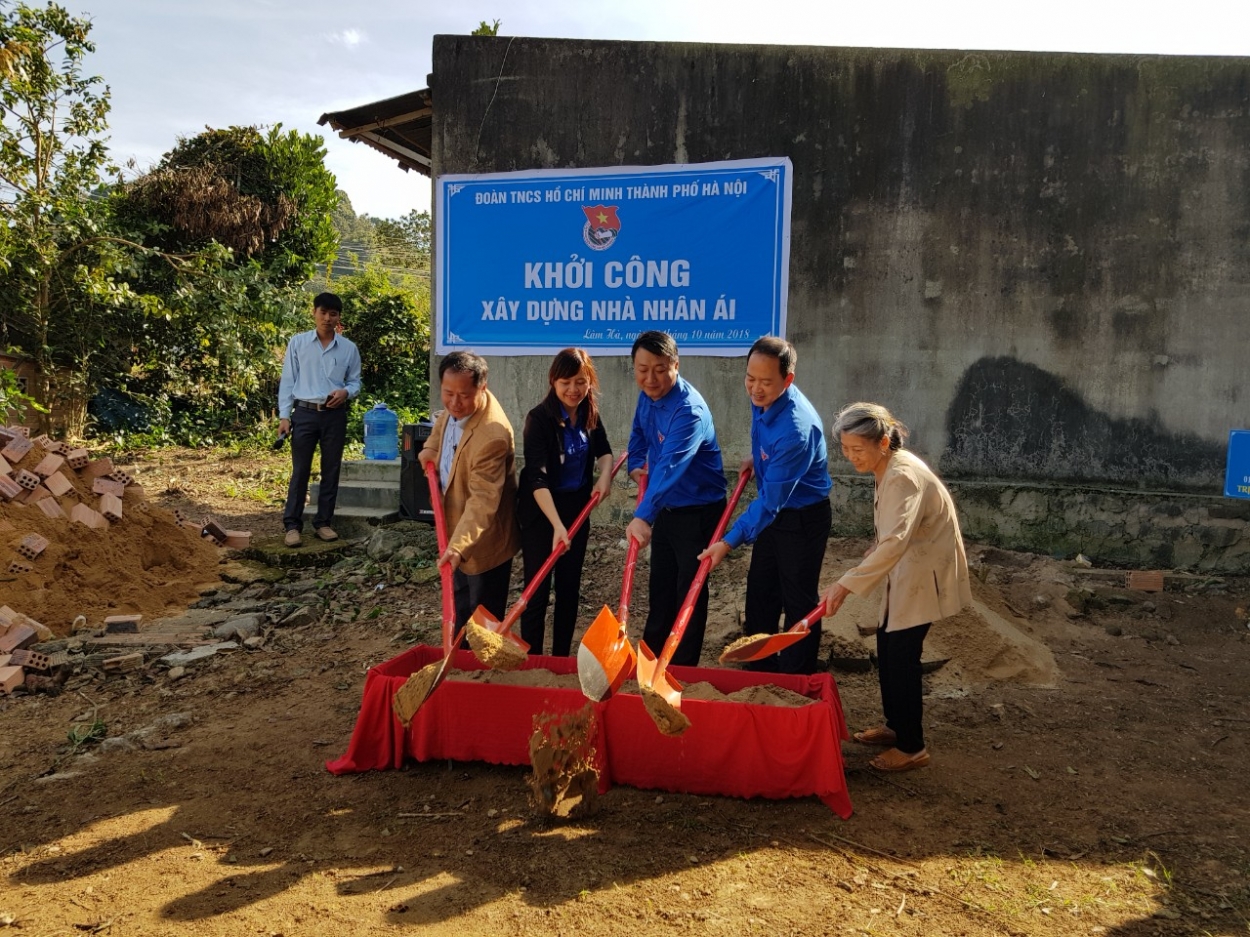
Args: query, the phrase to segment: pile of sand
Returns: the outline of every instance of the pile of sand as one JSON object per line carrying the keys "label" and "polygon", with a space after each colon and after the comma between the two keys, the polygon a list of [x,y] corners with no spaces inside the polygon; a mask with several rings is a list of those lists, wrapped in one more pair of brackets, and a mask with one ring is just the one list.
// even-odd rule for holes
{"label": "pile of sand", "polygon": [[[36,506],[0,500],[0,602],[47,625],[58,635],[68,634],[75,616],[83,614],[94,625],[110,614],[141,614],[151,619],[186,607],[195,600],[202,585],[218,580],[219,549],[189,529],[179,526],[172,513],[146,501],[141,486],[132,483],[125,488],[121,520],[100,531],[68,519],[74,505],[80,503],[99,511],[100,497],[91,492],[92,483],[67,466],[60,471],[73,488],[57,499],[67,517],[50,518]],[[28,573],[7,572],[16,544],[30,532],[43,536],[50,542]],[[30,471],[48,454],[38,444],[13,467]]]}
{"label": "pile of sand", "polygon": [[[708,682],[696,682],[683,687],[682,699],[706,701],[735,702],[756,705],[796,707],[808,705],[817,701],[788,689],[770,684],[753,685],[726,695]],[[512,671],[476,670],[449,670],[447,679],[458,681],[532,687],[580,689],[577,673],[560,674],[541,668]],[[635,680],[625,681],[620,691],[624,694],[641,695],[640,687]]]}

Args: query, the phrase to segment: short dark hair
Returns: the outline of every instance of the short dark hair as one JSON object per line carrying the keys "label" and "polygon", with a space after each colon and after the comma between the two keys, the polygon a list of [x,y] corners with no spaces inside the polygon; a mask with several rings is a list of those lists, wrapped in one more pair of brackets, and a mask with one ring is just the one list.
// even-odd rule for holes
{"label": "short dark hair", "polygon": [[480,387],[486,382],[488,375],[488,364],[484,358],[470,351],[456,351],[445,356],[440,363],[438,370],[440,382],[448,370],[472,373],[474,387]]}
{"label": "short dark hair", "polygon": [[667,332],[652,330],[641,333],[634,342],[631,351],[631,362],[635,357],[639,349],[645,350],[652,354],[672,360],[677,360],[679,356],[677,343]]}
{"label": "short dark hair", "polygon": [[782,378],[786,377],[794,373],[797,362],[797,351],[793,344],[783,338],[775,336],[764,336],[755,341],[748,354],[748,358],[754,354],[760,354],[771,357],[777,360]]}
{"label": "short dark hair", "polygon": [[320,308],[337,311],[342,313],[343,307],[341,298],[336,294],[329,292],[322,292],[315,297],[313,301],[314,308]]}

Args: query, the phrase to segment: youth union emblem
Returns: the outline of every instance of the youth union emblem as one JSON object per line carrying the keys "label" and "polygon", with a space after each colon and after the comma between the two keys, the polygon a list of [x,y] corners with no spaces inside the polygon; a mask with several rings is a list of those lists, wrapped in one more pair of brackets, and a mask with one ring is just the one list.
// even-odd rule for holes
{"label": "youth union emblem", "polygon": [[617,214],[618,206],[582,206],[587,219],[583,232],[584,240],[588,247],[596,251],[605,250],[613,244],[621,228],[621,223]]}

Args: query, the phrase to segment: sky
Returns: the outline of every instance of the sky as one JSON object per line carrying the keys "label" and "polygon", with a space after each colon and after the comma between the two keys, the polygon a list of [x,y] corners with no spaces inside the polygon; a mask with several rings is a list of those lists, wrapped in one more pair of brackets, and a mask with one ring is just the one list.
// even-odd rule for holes
{"label": "sky", "polygon": [[320,115],[427,87],[434,34],[469,34],[481,20],[501,21],[500,35],[599,39],[952,49],[1250,56],[1250,0],[1138,0],[947,0],[894,0],[848,3],[787,0],[629,0],[615,3],[590,0],[478,0],[451,4],[424,0],[58,0],[73,13],[89,17],[97,50],[86,62],[88,73],[101,75],[112,91],[111,150],[115,160],[143,169],[155,163],[182,136],[192,136],[207,127],[277,124],[326,137],[327,163],[358,212],[387,218],[430,207],[430,178],[401,170],[393,160],[362,144],[349,143],[316,122]]}

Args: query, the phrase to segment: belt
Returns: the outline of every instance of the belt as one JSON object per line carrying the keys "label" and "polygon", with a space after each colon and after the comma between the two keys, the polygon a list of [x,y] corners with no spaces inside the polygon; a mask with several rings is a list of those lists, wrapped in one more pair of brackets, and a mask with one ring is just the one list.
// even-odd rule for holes
{"label": "belt", "polygon": [[294,400],[294,406],[311,410],[318,411],[329,409],[324,402],[313,402],[302,400]]}

